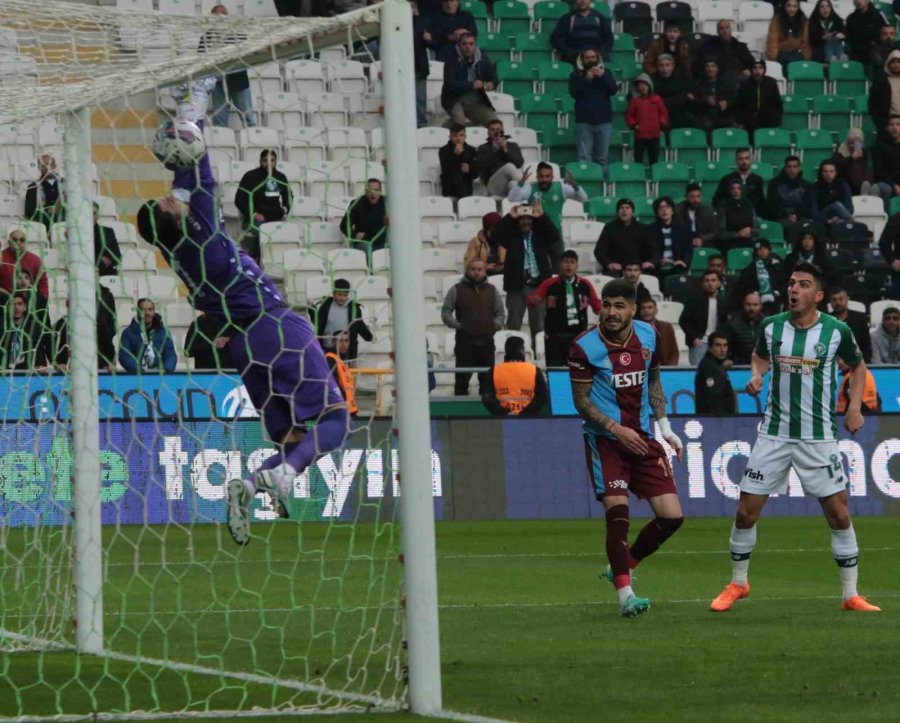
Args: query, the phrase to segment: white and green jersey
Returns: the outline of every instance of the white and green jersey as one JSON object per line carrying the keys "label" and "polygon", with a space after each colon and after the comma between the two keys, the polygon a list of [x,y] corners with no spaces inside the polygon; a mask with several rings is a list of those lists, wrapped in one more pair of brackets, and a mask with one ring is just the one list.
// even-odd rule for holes
{"label": "white and green jersey", "polygon": [[837,424],[835,412],[835,401],[837,385],[837,356],[851,366],[856,365],[863,357],[849,328],[846,324],[827,314],[820,314],[817,323],[806,329],[797,329],[792,325],[789,311],[764,319],[756,348],[757,355],[770,360],[771,375],[769,393],[764,422],[760,430],[762,434],[785,439],[819,441],[837,440]]}

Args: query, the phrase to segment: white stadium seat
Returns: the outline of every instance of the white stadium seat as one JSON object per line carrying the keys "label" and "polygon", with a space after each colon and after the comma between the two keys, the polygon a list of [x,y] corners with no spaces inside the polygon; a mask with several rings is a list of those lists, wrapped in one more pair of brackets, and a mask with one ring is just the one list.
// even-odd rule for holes
{"label": "white stadium seat", "polygon": [[[451,222],[446,222],[439,225],[438,230],[438,241],[440,246],[452,245],[461,246],[467,245],[471,239],[475,237],[480,229],[480,226],[471,223]],[[464,253],[464,249],[460,248],[459,254]]]}
{"label": "white stadium seat", "polygon": [[302,97],[325,92],[326,86],[323,66],[318,62],[310,60],[294,60],[286,62],[284,69],[289,91]]}
{"label": "white stadium seat", "polygon": [[355,286],[356,294],[356,298],[360,301],[378,300],[385,301],[389,299],[388,290],[389,284],[387,279],[381,276],[367,276],[358,280]]}
{"label": "white stadium seat", "polygon": [[285,132],[285,140],[284,145],[286,157],[290,162],[303,166],[317,162],[325,161],[327,157],[325,129],[312,127],[286,127]]}
{"label": "white stadium seat", "polygon": [[309,125],[324,128],[347,125],[348,111],[344,95],[332,93],[315,93],[305,96],[301,95],[304,99],[306,117]]}
{"label": "white stadium seat", "polygon": [[667,321],[674,324],[679,322],[679,319],[684,306],[682,303],[674,301],[662,301],[658,303],[658,309],[657,318],[663,321]]}
{"label": "white stadium seat", "polygon": [[278,92],[274,93],[265,93],[262,98],[262,106],[265,122],[268,127],[282,132],[303,126],[304,122],[304,106],[299,96],[292,93]]}
{"label": "white stadium seat", "polygon": [[496,202],[492,197],[484,196],[467,196],[459,199],[458,204],[459,217],[460,221],[467,221],[471,220],[477,223],[480,227],[482,217],[488,213],[497,212],[497,206]]}
{"label": "white stadium seat", "polygon": [[331,91],[347,96],[359,96],[369,91],[369,86],[362,62],[351,60],[342,60],[336,63],[327,64],[325,68]]}
{"label": "white stadium seat", "polygon": [[247,162],[256,161],[258,166],[258,156],[261,151],[267,149],[276,149],[281,156],[281,144],[278,132],[276,129],[257,126],[240,130],[238,137],[238,142],[241,149],[242,159]]}
{"label": "white stadium seat", "polygon": [[439,224],[446,221],[456,221],[451,198],[436,196],[420,198],[420,217],[423,222]]}

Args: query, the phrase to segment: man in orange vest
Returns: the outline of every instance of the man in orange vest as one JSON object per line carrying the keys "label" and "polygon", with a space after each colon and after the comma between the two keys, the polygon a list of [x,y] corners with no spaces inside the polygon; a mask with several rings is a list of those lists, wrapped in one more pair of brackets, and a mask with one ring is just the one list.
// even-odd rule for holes
{"label": "man in orange vest", "polygon": [[[862,413],[880,413],[882,402],[877,390],[875,380],[871,372],[867,369],[862,401]],[[836,404],[836,412],[843,415],[847,410],[849,403],[849,384],[850,378],[848,374],[849,367],[845,364],[841,358],[838,358],[838,366],[843,374],[843,378],[838,392],[838,396]]]}
{"label": "man in orange vest", "polygon": [[487,388],[482,397],[483,403],[494,416],[533,416],[539,413],[547,400],[547,389],[542,372],[533,364],[525,361],[525,341],[520,337],[509,337],[505,344],[505,361],[494,367],[488,375]]}
{"label": "man in orange vest", "polygon": [[348,366],[344,359],[349,350],[350,340],[348,331],[338,331],[333,334],[334,351],[328,351],[325,355],[328,364],[346,402],[350,414],[354,416],[359,412],[355,399],[355,382]]}

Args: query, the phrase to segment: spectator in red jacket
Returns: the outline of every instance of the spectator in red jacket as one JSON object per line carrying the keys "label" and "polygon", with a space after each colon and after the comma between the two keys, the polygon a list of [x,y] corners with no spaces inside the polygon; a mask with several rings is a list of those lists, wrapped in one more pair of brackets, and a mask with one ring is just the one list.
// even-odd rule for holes
{"label": "spectator in red jacket", "polygon": [[635,162],[642,163],[646,154],[650,165],[657,163],[660,150],[660,137],[663,131],[669,124],[669,116],[665,104],[659,95],[655,94],[652,80],[646,73],[642,73],[635,81],[633,95],[626,112],[626,122],[635,133],[634,150]]}
{"label": "spectator in red jacket", "polygon": [[9,234],[8,245],[0,254],[0,290],[6,294],[11,294],[16,287],[16,277],[21,269],[27,271],[35,282],[38,292],[45,298],[49,298],[49,290],[48,279],[44,271],[40,258],[35,254],[26,250],[26,239],[25,230],[15,227]]}

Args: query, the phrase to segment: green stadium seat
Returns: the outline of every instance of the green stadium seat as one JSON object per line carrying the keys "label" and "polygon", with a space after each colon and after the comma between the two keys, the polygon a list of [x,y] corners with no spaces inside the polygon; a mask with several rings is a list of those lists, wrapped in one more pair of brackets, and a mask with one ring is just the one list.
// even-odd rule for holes
{"label": "green stadium seat", "polygon": [[518,97],[535,92],[534,86],[537,74],[536,70],[516,61],[503,60],[497,63],[497,71],[500,82],[500,89],[504,93]]}
{"label": "green stadium seat", "polygon": [[608,158],[608,162],[620,162],[624,161],[625,155],[625,149],[632,146],[632,139],[633,133],[629,130],[619,131],[615,130],[615,126],[611,137],[610,150]]}
{"label": "green stadium seat", "polygon": [[721,178],[735,169],[733,161],[729,160],[720,160],[718,161],[710,161],[693,166],[693,180],[714,190]]}
{"label": "green stadium seat", "polygon": [[748,266],[753,259],[753,248],[736,248],[728,250],[726,258],[726,266],[729,272],[737,272],[742,270]]}
{"label": "green stadium seat", "polygon": [[673,129],[670,134],[669,143],[669,149],[673,151],[671,160],[690,165],[695,167],[708,161],[707,140],[705,131],[692,128],[683,128],[681,129]]}
{"label": "green stadium seat", "polygon": [[763,220],[758,223],[759,237],[768,239],[774,244],[776,241],[784,243],[784,230],[782,225],[776,221],[767,221]]}
{"label": "green stadium seat", "polygon": [[756,130],[754,136],[754,142],[759,161],[766,164],[781,164],[786,156],[790,155],[792,146],[791,132],[783,128],[762,128]]}
{"label": "green stadium seat", "polygon": [[639,220],[645,223],[649,223],[656,219],[653,209],[654,198],[646,196],[635,196],[630,199],[634,202],[635,208],[635,217]]}
{"label": "green stadium seat", "polygon": [[900,196],[896,196],[891,198],[890,205],[890,214],[893,215],[900,212]]}
{"label": "green stadium seat", "polygon": [[610,61],[610,66],[622,66],[628,64],[632,64],[637,60],[635,49],[635,39],[632,35],[625,33],[614,33],[613,44]]}
{"label": "green stadium seat", "polygon": [[751,170],[762,178],[765,183],[775,177],[780,169],[783,165],[783,157],[782,160],[777,166],[767,163],[755,163],[751,164]]}
{"label": "green stadium seat", "polygon": [[514,39],[506,35],[499,33],[488,32],[484,34],[479,34],[477,41],[480,48],[487,52],[493,62],[498,65],[498,74],[499,72],[499,63],[512,60],[511,55],[511,49]]}
{"label": "green stadium seat", "polygon": [[828,65],[828,77],[832,83],[834,94],[842,96],[854,96],[866,93],[868,86],[865,68],[862,63],[854,61],[834,61]]}
{"label": "green stadium seat", "polygon": [[572,174],[578,184],[583,187],[589,198],[602,195],[604,191],[605,171],[604,167],[599,164],[588,162],[579,162],[567,165],[566,170]]}
{"label": "green stadium seat", "polygon": [[723,150],[734,150],[740,148],[746,148],[750,147],[749,136],[745,130],[738,128],[722,128],[713,130],[712,135],[712,147],[721,159]]}
{"label": "green stadium seat", "polygon": [[792,94],[807,98],[813,98],[825,94],[825,83],[824,68],[822,64],[809,61],[796,61],[788,64],[786,74]]}
{"label": "green stadium seat", "polygon": [[613,117],[613,131],[625,131],[629,129],[625,120],[625,114],[629,101],[625,95],[619,94],[611,97],[611,102]]}
{"label": "green stadium seat", "polygon": [[840,133],[843,136],[851,125],[851,119],[853,103],[851,97],[835,95],[826,95],[813,98],[812,105],[813,114],[819,114],[819,129]]}
{"label": "green stadium seat", "polygon": [[711,247],[700,247],[694,249],[692,254],[691,261],[689,268],[689,273],[695,276],[701,274],[708,266],[708,261],[710,257],[721,255],[721,253],[718,249]]}
{"label": "green stadium seat", "polygon": [[[778,240],[774,241],[770,239],[772,253],[776,255],[783,260],[791,250],[787,242],[783,240]],[[763,238],[765,237],[761,236],[759,237]]]}
{"label": "green stadium seat", "polygon": [[482,0],[463,0],[460,4],[460,9],[472,13],[475,18],[488,18],[489,14],[487,6]]}
{"label": "green stadium seat", "polygon": [[628,82],[632,81],[644,72],[642,63],[639,61],[634,61],[619,65],[610,65],[615,80],[619,82]]}
{"label": "green stadium seat", "polygon": [[574,127],[568,127],[564,128],[557,128],[553,131],[544,134],[543,145],[548,148],[550,160],[559,165],[567,165],[577,161],[576,136]]}
{"label": "green stadium seat", "polygon": [[561,106],[557,98],[542,94],[528,94],[517,97],[517,106],[519,113],[524,116],[524,125],[536,131],[540,134],[552,133],[560,126],[559,117]]}
{"label": "green stadium seat", "polygon": [[874,6],[881,12],[883,13],[889,24],[895,24],[895,14],[893,6],[891,2],[873,2]]}
{"label": "green stadium seat", "polygon": [[595,0],[592,4],[592,8],[596,11],[601,14],[608,19],[611,19],[611,11],[608,3],[603,1]]}
{"label": "green stadium seat", "polygon": [[616,218],[616,210],[617,198],[613,198],[608,196],[597,198],[591,198],[587,205],[587,212],[590,217],[598,221],[607,222]]}
{"label": "green stadium seat", "polygon": [[833,156],[834,146],[830,132],[822,130],[801,130],[796,132],[795,148],[802,153],[803,169],[803,176],[808,180],[815,180],[819,164],[824,160]]}
{"label": "green stadium seat", "polygon": [[493,4],[493,14],[496,30],[507,35],[513,35],[530,32],[531,28],[531,21],[527,4],[516,0],[501,0]]}
{"label": "green stadium seat", "polygon": [[646,167],[642,164],[617,162],[609,164],[608,186],[606,190],[608,195],[614,195],[619,198],[626,197],[647,196],[646,181]]}
{"label": "green stadium seat", "polygon": [[801,130],[806,130],[809,126],[809,104],[805,97],[794,95],[786,95],[782,97],[783,105],[783,117],[781,127],[790,131]]}
{"label": "green stadium seat", "polygon": [[552,61],[540,63],[538,67],[538,80],[543,84],[542,92],[549,95],[560,96],[568,95],[568,80],[572,70],[572,66],[567,63]]}
{"label": "green stadium seat", "polygon": [[686,185],[693,177],[690,166],[686,164],[674,162],[658,162],[651,167],[651,179],[656,185],[656,197],[669,196],[675,199],[683,199]]}
{"label": "green stadium seat", "polygon": [[558,19],[570,11],[569,5],[565,2],[560,2],[556,0],[543,0],[534,4],[532,9],[534,19],[543,34],[549,34],[555,26]]}
{"label": "green stadium seat", "polygon": [[519,55],[519,60],[529,67],[536,68],[542,63],[552,59],[552,49],[546,36],[536,33],[520,33],[514,37],[513,43],[515,52]]}

